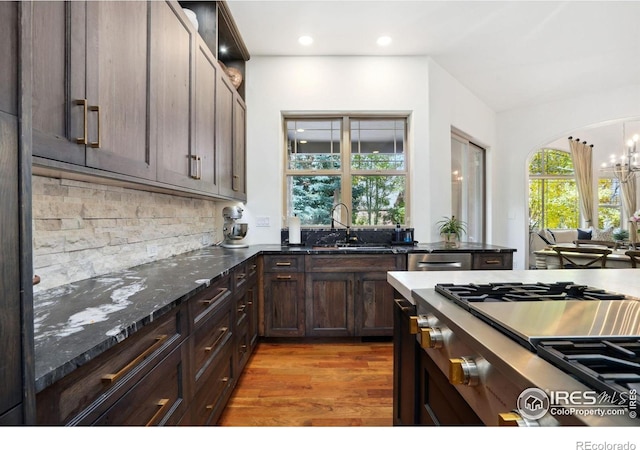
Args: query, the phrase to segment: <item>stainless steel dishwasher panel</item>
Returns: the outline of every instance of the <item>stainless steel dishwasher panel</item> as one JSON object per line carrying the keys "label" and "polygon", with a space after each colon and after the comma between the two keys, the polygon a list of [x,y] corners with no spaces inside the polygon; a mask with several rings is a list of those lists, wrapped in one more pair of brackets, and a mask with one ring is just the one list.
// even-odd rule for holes
{"label": "stainless steel dishwasher panel", "polygon": [[407,263],[407,271],[441,271],[464,270],[471,270],[472,262],[472,257],[471,253],[455,252],[450,253],[409,253]]}

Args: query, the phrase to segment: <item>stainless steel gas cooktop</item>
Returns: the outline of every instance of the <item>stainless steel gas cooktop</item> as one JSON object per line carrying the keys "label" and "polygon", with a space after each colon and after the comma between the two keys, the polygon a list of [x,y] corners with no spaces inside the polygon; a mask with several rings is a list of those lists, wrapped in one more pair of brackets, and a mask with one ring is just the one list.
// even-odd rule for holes
{"label": "stainless steel gas cooktop", "polygon": [[[443,371],[451,373],[453,361],[462,360],[463,373],[470,376],[466,382],[475,388],[459,388],[460,392],[470,404],[478,406],[478,412],[516,404],[514,394],[520,389],[535,387],[541,390],[566,389],[576,381],[585,387],[576,390],[591,389],[598,393],[607,393],[611,399],[620,394],[627,399],[640,388],[640,299],[597,288],[565,281],[548,283],[436,284],[434,289],[415,290],[417,312],[422,320],[418,341]],[[578,416],[572,416],[583,424],[599,423],[600,418]],[[626,420],[636,418],[635,411],[628,410]],[[484,323],[484,327],[477,324],[478,319]],[[566,418],[553,416],[562,422]]]}

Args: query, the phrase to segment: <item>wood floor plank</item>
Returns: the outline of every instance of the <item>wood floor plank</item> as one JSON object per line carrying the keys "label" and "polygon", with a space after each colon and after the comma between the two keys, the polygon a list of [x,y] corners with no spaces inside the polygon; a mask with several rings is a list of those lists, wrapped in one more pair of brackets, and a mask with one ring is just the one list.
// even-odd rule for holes
{"label": "wood floor plank", "polygon": [[393,402],[393,346],[391,342],[309,342],[260,342],[238,382],[237,386],[218,423],[222,426],[324,426],[328,427],[367,426],[392,426]]}

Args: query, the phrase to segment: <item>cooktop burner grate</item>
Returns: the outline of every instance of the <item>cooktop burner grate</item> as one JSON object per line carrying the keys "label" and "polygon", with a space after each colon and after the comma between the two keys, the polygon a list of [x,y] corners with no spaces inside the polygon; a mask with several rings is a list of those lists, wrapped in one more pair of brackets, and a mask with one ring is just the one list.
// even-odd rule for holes
{"label": "cooktop burner grate", "polygon": [[579,285],[571,282],[537,283],[529,284],[515,283],[464,284],[436,284],[435,290],[464,308],[469,309],[469,303],[488,302],[546,301],[563,300],[615,300],[626,299],[625,295],[583,285]]}
{"label": "cooktop burner grate", "polygon": [[541,341],[536,348],[539,356],[569,373],[582,382],[599,392],[607,392],[611,397],[621,400],[627,399],[631,390],[640,391],[640,340],[631,338],[622,338],[614,340],[589,339],[581,340],[559,340]]}

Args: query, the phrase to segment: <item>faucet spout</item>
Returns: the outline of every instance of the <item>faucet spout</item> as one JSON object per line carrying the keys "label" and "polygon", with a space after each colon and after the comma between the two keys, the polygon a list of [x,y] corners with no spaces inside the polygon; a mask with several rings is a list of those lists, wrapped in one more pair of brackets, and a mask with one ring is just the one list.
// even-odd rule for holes
{"label": "faucet spout", "polygon": [[[338,222],[339,224],[345,226],[348,234],[350,226],[349,224],[350,220],[349,215],[349,210],[346,204],[345,204],[341,202],[333,206],[331,210],[331,230],[335,229],[335,225],[334,222]],[[346,219],[346,224],[342,223],[339,221],[335,220],[334,215],[335,210],[339,207],[340,206],[341,206],[345,208],[347,218]]]}

